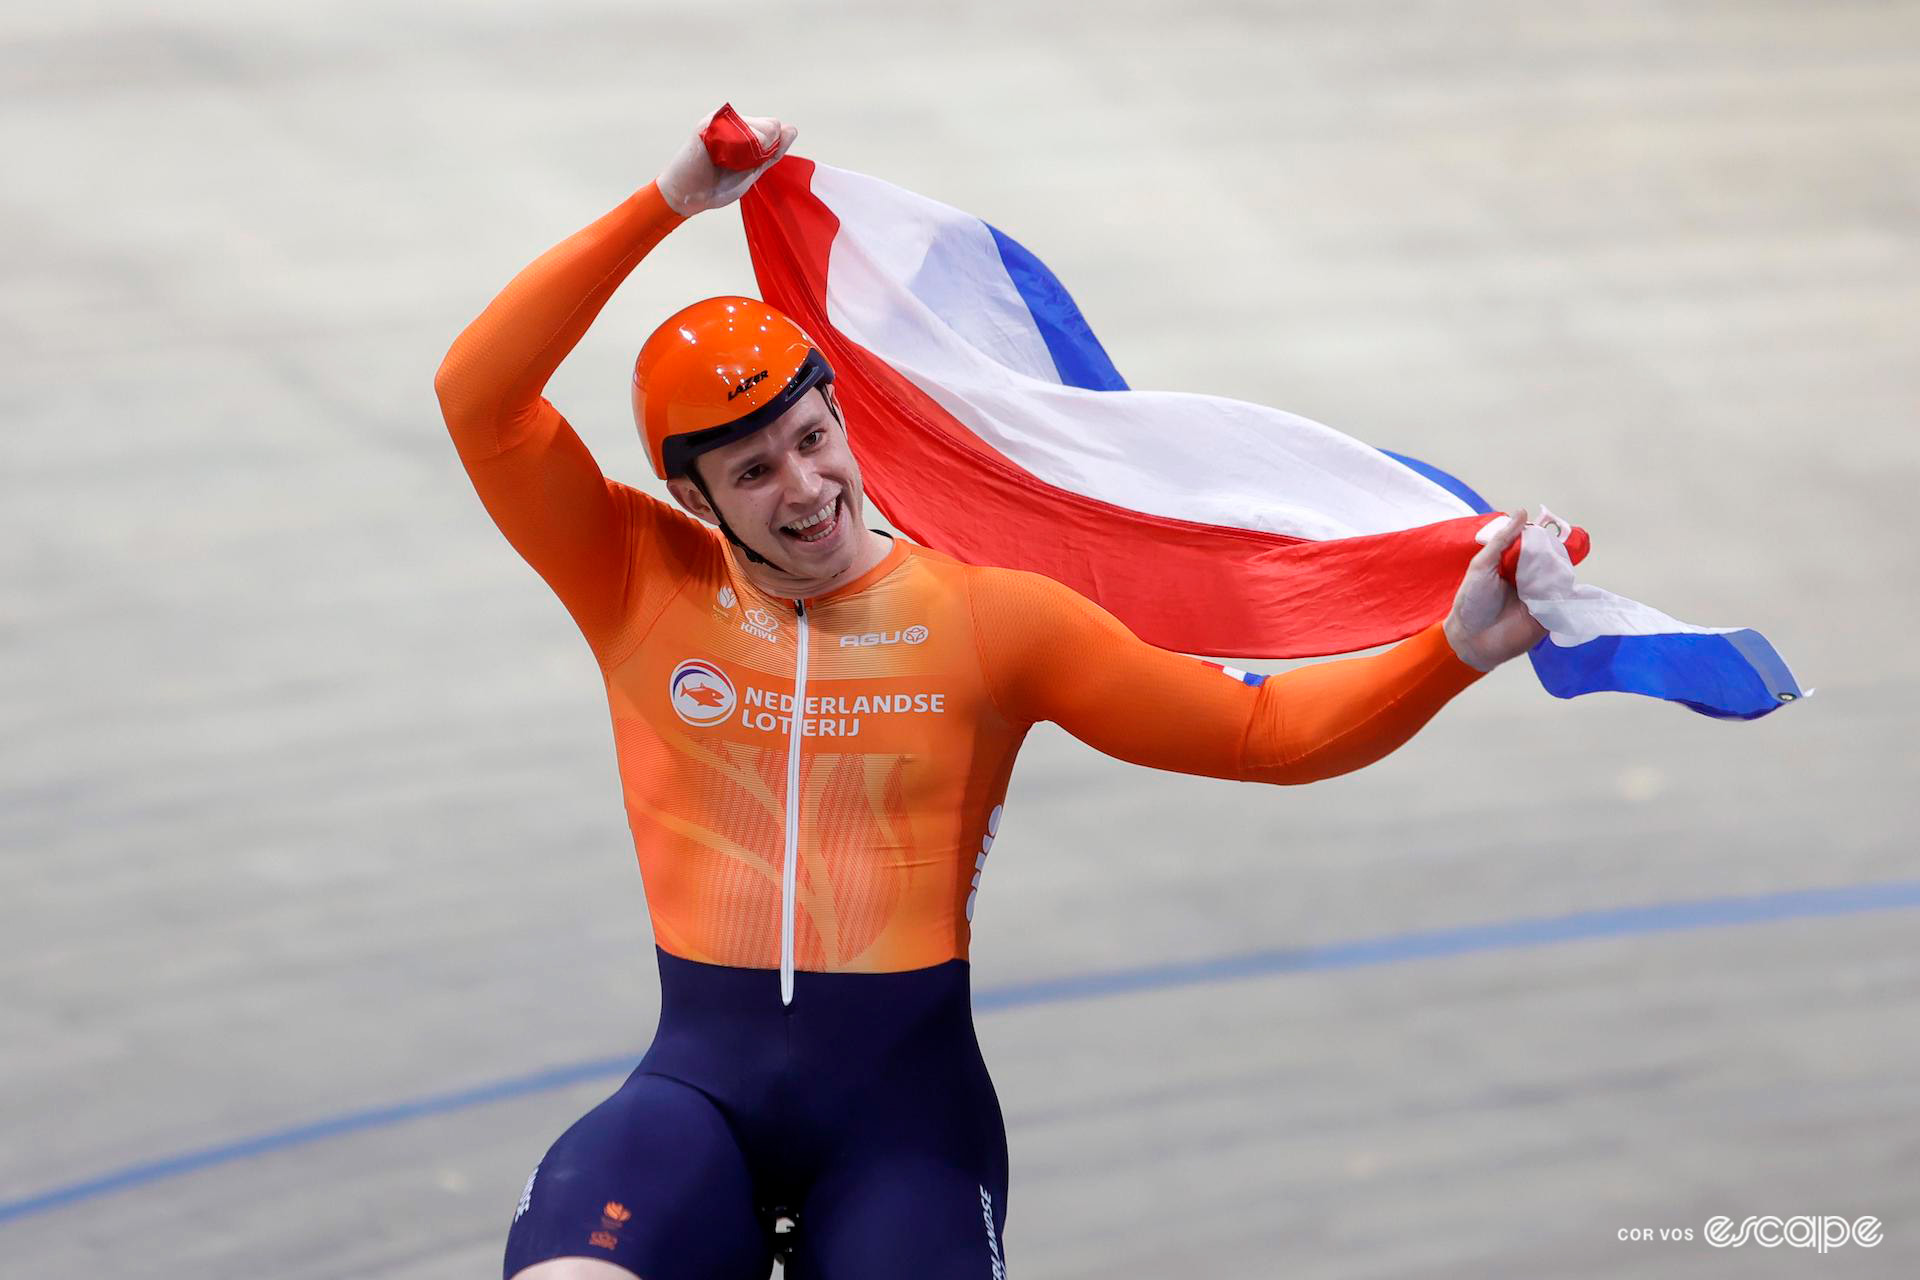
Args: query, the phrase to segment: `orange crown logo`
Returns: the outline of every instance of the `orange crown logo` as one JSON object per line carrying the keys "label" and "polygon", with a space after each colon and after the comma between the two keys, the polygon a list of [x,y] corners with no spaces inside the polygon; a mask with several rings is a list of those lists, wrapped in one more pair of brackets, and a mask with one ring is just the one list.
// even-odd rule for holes
{"label": "orange crown logo", "polygon": [[624,1223],[630,1219],[631,1213],[626,1207],[618,1202],[609,1202],[605,1206],[603,1211],[606,1217],[615,1222]]}

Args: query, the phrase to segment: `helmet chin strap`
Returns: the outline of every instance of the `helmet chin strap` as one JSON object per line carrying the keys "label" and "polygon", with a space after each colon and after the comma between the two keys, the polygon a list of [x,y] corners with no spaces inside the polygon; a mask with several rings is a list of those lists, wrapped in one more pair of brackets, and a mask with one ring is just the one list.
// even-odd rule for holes
{"label": "helmet chin strap", "polygon": [[697,464],[688,467],[688,474],[699,489],[715,516],[718,526],[729,542],[740,549],[748,560],[754,563],[763,564],[776,571],[789,576],[795,576],[782,566],[766,558],[742,540],[732,528],[720,511],[711,491],[699,471]]}

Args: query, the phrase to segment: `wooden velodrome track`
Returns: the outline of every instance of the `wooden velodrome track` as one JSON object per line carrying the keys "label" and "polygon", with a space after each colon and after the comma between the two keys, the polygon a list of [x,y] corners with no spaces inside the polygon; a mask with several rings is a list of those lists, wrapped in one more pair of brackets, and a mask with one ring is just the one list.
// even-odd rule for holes
{"label": "wooden velodrome track", "polygon": [[[429,381],[450,338],[521,264],[649,178],[700,112],[725,98],[799,123],[801,152],[949,200],[1017,234],[1068,281],[1130,382],[1274,403],[1446,466],[1501,504],[1546,503],[1594,532],[1585,578],[1697,622],[1764,630],[1817,697],[1745,726],[1619,695],[1556,703],[1519,662],[1476,688],[1385,764],[1311,789],[1267,789],[1129,770],[1044,727],[1029,742],[982,896],[975,950],[980,1033],[1011,1125],[1010,1270],[1015,1277],[1912,1276],[1920,1264],[1920,838],[1915,494],[1920,488],[1920,8],[1906,3],[977,5],[958,17],[904,5],[372,4],[28,3],[0,14],[0,337],[0,707],[0,1272],[8,1276],[489,1277],[530,1165],[646,1045],[655,1011],[651,948],[595,667],[564,612],[489,526],[439,425]],[[627,361],[654,321],[692,297],[752,286],[732,213],[680,230],[629,284],[550,389],[615,476],[646,478],[625,408]],[[1713,1248],[1700,1235],[1712,1214],[1877,1216],[1875,1248]],[[1693,1241],[1621,1241],[1623,1228],[1693,1228]]]}

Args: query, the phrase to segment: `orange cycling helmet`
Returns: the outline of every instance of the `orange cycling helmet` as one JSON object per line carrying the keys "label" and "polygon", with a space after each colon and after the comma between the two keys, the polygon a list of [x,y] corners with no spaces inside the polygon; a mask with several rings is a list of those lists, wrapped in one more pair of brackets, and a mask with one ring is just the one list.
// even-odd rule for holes
{"label": "orange cycling helmet", "polygon": [[635,365],[632,388],[633,411],[656,475],[663,479],[692,475],[692,461],[703,452],[737,441],[770,424],[812,390],[832,382],[833,372],[813,340],[794,322],[758,299],[723,295],[697,302],[668,318],[643,344]]}

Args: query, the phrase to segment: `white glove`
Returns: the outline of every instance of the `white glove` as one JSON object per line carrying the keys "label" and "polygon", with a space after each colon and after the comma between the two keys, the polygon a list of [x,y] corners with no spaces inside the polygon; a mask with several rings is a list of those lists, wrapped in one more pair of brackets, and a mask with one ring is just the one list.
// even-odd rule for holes
{"label": "white glove", "polygon": [[713,164],[700,135],[718,111],[710,113],[696,124],[692,136],[655,179],[657,188],[670,207],[683,217],[732,204],[770,167],[785,154],[797,136],[797,128],[770,117],[741,117],[763,145],[779,140],[773,154],[765,163],[750,171],[727,170]]}
{"label": "white glove", "polygon": [[1529,524],[1525,507],[1512,514],[1489,521],[1475,536],[1483,545],[1470,561],[1443,629],[1457,656],[1468,665],[1485,672],[1526,651],[1547,634],[1521,600],[1514,584],[1499,575],[1499,564],[1505,549],[1528,529],[1541,530]]}

